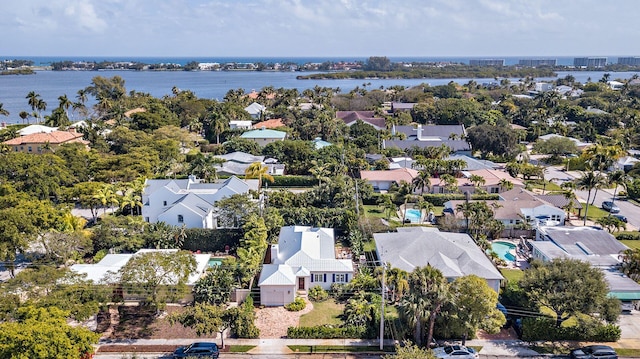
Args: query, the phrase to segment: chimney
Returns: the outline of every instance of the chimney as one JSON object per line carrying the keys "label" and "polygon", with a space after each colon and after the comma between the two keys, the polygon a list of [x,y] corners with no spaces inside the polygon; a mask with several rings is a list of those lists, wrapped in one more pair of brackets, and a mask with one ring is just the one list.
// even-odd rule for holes
{"label": "chimney", "polygon": [[423,125],[419,124],[417,126],[417,139],[420,141],[422,141],[422,126]]}

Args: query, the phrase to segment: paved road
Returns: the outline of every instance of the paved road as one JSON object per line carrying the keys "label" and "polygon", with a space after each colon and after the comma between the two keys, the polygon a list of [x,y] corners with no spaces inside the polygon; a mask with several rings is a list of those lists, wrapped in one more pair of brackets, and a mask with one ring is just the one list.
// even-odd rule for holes
{"label": "paved road", "polygon": [[[633,204],[627,201],[616,199],[615,204],[621,209],[620,213],[628,218],[629,229],[637,230],[640,226],[640,208]],[[567,172],[561,171],[559,167],[547,167],[545,175],[545,179],[553,182],[559,185],[564,182],[573,180],[581,175],[579,172]],[[593,190],[591,194],[591,200],[593,201],[593,205],[601,209],[602,201],[612,200],[613,196],[613,189],[602,189],[597,191]],[[575,192],[578,198],[582,201],[586,201],[588,197],[588,191],[584,191],[576,190]],[[592,199],[595,194],[595,200]],[[620,187],[616,193],[620,191]]]}

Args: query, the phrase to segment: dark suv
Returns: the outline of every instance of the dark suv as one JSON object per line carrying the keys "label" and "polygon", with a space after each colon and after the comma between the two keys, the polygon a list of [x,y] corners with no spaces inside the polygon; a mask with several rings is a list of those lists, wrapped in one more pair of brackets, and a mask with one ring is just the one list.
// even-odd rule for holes
{"label": "dark suv", "polygon": [[609,346],[601,345],[592,345],[571,351],[570,357],[574,359],[592,358],[605,359],[618,359],[618,356],[614,349]]}
{"label": "dark suv", "polygon": [[219,350],[217,344],[212,342],[196,342],[186,346],[177,348],[173,353],[172,358],[212,358],[217,359],[219,356]]}

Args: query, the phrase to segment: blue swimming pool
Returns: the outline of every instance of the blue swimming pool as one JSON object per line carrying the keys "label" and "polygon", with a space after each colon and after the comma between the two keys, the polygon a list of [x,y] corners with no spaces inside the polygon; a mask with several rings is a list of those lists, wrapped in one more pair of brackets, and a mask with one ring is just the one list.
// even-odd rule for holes
{"label": "blue swimming pool", "polygon": [[499,258],[508,262],[513,262],[517,259],[512,252],[516,249],[516,245],[508,242],[497,241],[492,243],[491,249],[498,254]]}
{"label": "blue swimming pool", "polygon": [[407,209],[406,211],[405,218],[410,220],[412,224],[413,223],[421,223],[422,211],[418,209]]}
{"label": "blue swimming pool", "polygon": [[208,265],[209,267],[213,267],[220,266],[222,263],[223,258],[210,258]]}

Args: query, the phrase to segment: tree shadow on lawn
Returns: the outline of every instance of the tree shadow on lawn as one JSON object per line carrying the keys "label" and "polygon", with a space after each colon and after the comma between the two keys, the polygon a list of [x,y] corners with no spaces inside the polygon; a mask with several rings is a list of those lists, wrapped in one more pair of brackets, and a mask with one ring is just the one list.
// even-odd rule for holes
{"label": "tree shadow on lawn", "polygon": [[119,306],[118,309],[120,317],[120,320],[111,336],[114,339],[151,338],[157,329],[151,326],[158,320],[156,308],[136,306]]}

